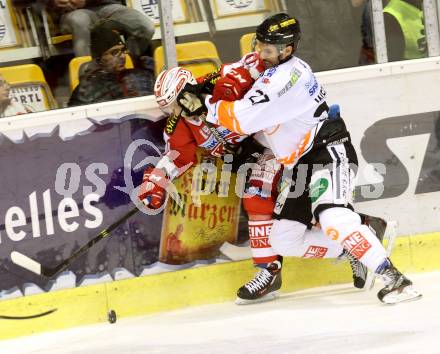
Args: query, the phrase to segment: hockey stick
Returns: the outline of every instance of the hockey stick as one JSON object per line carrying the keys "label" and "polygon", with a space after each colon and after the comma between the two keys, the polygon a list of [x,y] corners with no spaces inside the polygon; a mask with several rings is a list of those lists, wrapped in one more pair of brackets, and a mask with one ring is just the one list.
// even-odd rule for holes
{"label": "hockey stick", "polygon": [[32,315],[24,316],[12,316],[0,315],[0,319],[11,320],[21,320],[32,319],[42,317],[51,314],[56,311],[58,310],[55,308],[41,313]]}
{"label": "hockey stick", "polygon": [[114,230],[133,215],[139,211],[138,205],[124,215],[123,216],[90,240],[84,245],[76,251],[69,257],[54,267],[47,267],[25,255],[17,251],[11,252],[11,259],[13,263],[32,272],[47,278],[51,278],[67,268],[71,263],[101,240],[105,238]]}
{"label": "hockey stick", "polygon": [[249,246],[238,246],[225,241],[219,250],[220,252],[231,260],[234,261],[238,261],[242,260],[251,259],[252,255],[251,250]]}
{"label": "hockey stick", "polygon": [[[393,220],[394,221],[388,221],[387,226],[384,237],[382,241],[383,245],[384,245],[387,257],[391,257],[390,256],[394,247],[395,242],[397,234],[397,222]],[[375,283],[376,275],[373,271],[369,269],[368,272],[364,288],[364,290],[372,290]],[[387,241],[387,245],[385,246],[385,241]]]}

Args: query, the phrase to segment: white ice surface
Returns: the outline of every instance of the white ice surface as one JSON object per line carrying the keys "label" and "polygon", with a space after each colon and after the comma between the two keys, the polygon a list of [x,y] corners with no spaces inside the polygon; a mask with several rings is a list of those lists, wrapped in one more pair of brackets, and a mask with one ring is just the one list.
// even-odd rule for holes
{"label": "white ice surface", "polygon": [[425,294],[422,300],[391,306],[381,305],[375,297],[380,285],[378,280],[372,292],[357,291],[349,284],[317,288],[283,295],[276,301],[251,305],[239,306],[229,303],[210,305],[153,315],[118,320],[115,324],[98,324],[0,342],[0,353],[83,354],[185,353],[198,354],[262,353],[275,354],[288,353],[309,354],[313,353],[332,354],[360,353],[367,354],[440,354],[440,272],[411,275],[417,289]]}

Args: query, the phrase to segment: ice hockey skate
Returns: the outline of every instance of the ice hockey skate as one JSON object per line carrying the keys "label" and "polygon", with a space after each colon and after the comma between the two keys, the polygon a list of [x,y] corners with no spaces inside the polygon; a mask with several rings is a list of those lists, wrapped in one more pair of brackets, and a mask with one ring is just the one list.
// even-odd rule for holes
{"label": "ice hockey skate", "polygon": [[387,260],[388,264],[384,268],[383,270],[379,272],[379,276],[384,281],[385,287],[379,291],[377,295],[380,301],[386,304],[396,304],[401,302],[405,302],[417,300],[421,298],[422,294],[412,288],[412,282],[399,271],[393,265],[390,260]]}
{"label": "ice hockey skate", "polygon": [[346,257],[349,261],[352,272],[353,278],[353,286],[359,289],[363,289],[365,286],[368,275],[368,268],[363,264],[356,258],[348,252],[344,250],[342,255]]}
{"label": "ice hockey skate", "polygon": [[265,268],[258,271],[253,279],[238,289],[237,294],[237,298],[235,302],[238,305],[242,305],[254,303],[257,303],[274,300],[278,295],[277,291],[281,288],[282,281],[281,278],[281,262],[277,260],[271,263]]}
{"label": "ice hockey skate", "polygon": [[[386,220],[382,219],[382,218],[360,213],[361,219],[363,224],[367,225],[370,229],[376,236],[383,245],[385,241],[385,236],[387,229],[388,224]],[[372,270],[368,270],[363,264],[362,266],[366,272],[364,282],[362,289],[367,290],[371,290],[375,284],[376,274]],[[388,232],[387,239],[386,252],[387,256],[390,256],[394,243],[396,237],[396,233],[394,227],[392,232]],[[363,271],[358,271],[360,275]],[[358,285],[360,282],[358,279]],[[389,230],[392,229],[388,227]]]}
{"label": "ice hockey skate", "polygon": [[[343,254],[349,261],[353,276],[353,284],[355,288],[362,289],[371,289],[374,285],[375,280],[375,276],[373,272],[369,271],[367,267],[364,265],[356,258],[348,252],[344,250]],[[387,222],[382,218],[364,214],[359,213],[362,221],[362,224],[367,225],[379,240],[382,244],[384,239],[384,238],[387,227]],[[390,243],[388,239],[388,243],[391,247],[394,242]],[[390,251],[386,253],[389,255]],[[389,236],[393,238],[393,235]]]}

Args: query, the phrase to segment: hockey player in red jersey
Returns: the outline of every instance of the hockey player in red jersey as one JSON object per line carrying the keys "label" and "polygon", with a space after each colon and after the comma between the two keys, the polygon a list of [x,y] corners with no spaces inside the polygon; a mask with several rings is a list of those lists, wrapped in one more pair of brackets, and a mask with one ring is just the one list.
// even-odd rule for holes
{"label": "hockey player in red jersey", "polygon": [[[263,132],[276,158],[290,173],[293,182],[281,188],[274,213],[275,219],[270,236],[270,244],[281,255],[300,256],[309,236],[304,231],[313,220],[319,221],[322,227],[321,240],[325,246],[316,240],[315,247],[333,247],[326,251],[325,257],[329,256],[336,245],[327,243],[330,238],[353,257],[372,270],[384,281],[385,287],[378,292],[378,299],[386,304],[418,299],[422,295],[412,288],[412,282],[394,267],[387,255],[385,249],[368,227],[362,224],[360,216],[353,211],[352,203],[353,181],[357,164],[357,157],[348,132],[342,119],[329,119],[329,108],[326,102],[326,93],[307,64],[294,55],[301,34],[298,20],[282,13],[267,18],[256,30],[257,51],[266,65],[266,69],[243,98],[232,102],[224,100],[213,101],[209,95],[204,102],[208,110],[207,120],[215,124],[220,124],[240,134]],[[187,99],[195,107],[201,105],[200,98],[191,94]],[[301,183],[305,185],[299,197],[296,188]],[[289,192],[297,194],[295,198],[289,197]]]}
{"label": "hockey player in red jersey", "polygon": [[[167,145],[167,152],[154,169],[150,167],[145,170],[144,177],[139,196],[141,200],[148,200],[149,207],[159,209],[165,201],[165,191],[168,184],[184,172],[186,166],[196,163],[196,146],[204,148],[213,156],[220,157],[226,153],[241,151],[241,159],[247,160],[251,153],[242,151],[259,149],[256,164],[249,177],[243,204],[249,218],[248,222],[250,242],[254,264],[261,269],[253,279],[239,289],[237,303],[272,298],[281,286],[281,272],[282,258],[276,254],[270,245],[268,238],[272,224],[272,215],[277,195],[277,186],[281,165],[276,160],[270,149],[259,146],[266,143],[262,133],[246,140],[246,135],[238,134],[218,125],[210,125],[203,120],[204,108],[190,106],[190,102],[185,102],[184,86],[197,84],[190,72],[181,68],[174,68],[163,72],[158,76],[155,87],[155,95],[160,108],[169,115],[164,134]],[[251,53],[243,58],[239,63],[223,66],[220,72],[199,80],[212,86],[207,91],[212,92],[215,100],[224,99],[231,101],[242,97],[262,71],[262,65],[255,53]],[[315,237],[320,237],[320,230],[308,231],[308,240],[304,244],[304,251],[299,257],[320,258],[327,254],[328,247],[314,248]],[[356,288],[363,288],[367,270],[355,259],[350,259]],[[339,247],[326,255],[336,258],[344,251]],[[184,111],[179,101],[183,102],[192,110],[198,112],[189,114]]]}
{"label": "hockey player in red jersey", "polygon": [[[169,115],[164,132],[166,144],[166,154],[155,167],[148,167],[145,171],[139,194],[141,200],[148,200],[148,207],[157,209],[161,208],[165,200],[167,186],[173,179],[178,177],[190,166],[197,162],[196,149],[201,147],[214,157],[221,157],[228,153],[232,153],[234,157],[233,165],[238,166],[243,163],[252,161],[260,167],[251,171],[245,192],[244,206],[249,218],[249,230],[254,263],[262,268],[259,273],[265,274],[267,265],[276,265],[276,274],[269,288],[263,286],[267,277],[260,278],[239,289],[237,303],[241,300],[270,299],[277,295],[273,293],[281,287],[281,277],[280,273],[282,258],[274,253],[268,241],[272,218],[280,167],[270,150],[264,146],[265,142],[261,134],[251,137],[233,132],[221,126],[210,124],[203,120],[203,110],[193,114],[187,114],[177,100],[185,84],[197,85],[196,81],[190,72],[178,67],[163,72],[158,76],[155,86],[155,97],[162,110]],[[261,69],[250,54],[238,63],[223,66],[219,72],[199,79],[206,86],[211,86],[208,90],[217,98],[236,99],[242,97],[253,81],[250,73],[257,74]],[[228,82],[235,82],[230,77],[239,78],[240,86],[228,86]],[[215,89],[215,81],[222,78],[222,85]],[[249,288],[262,291],[257,294],[253,291],[247,294]],[[179,100],[186,100],[183,96]]]}

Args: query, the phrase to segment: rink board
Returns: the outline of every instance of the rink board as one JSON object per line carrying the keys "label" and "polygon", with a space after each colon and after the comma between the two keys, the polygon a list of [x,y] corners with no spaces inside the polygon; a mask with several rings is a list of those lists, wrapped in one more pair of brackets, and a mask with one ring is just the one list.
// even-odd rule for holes
{"label": "rink board", "polygon": [[[26,320],[0,320],[0,339],[4,339],[77,326],[107,321],[107,311],[112,308],[119,317],[136,316],[177,309],[192,306],[230,301],[235,299],[236,290],[253,276],[255,271],[250,261],[241,261],[145,276],[131,279],[50,292],[44,294],[28,296],[0,302],[0,316],[28,316],[57,308],[55,312],[44,317]],[[351,272],[347,262],[335,263],[335,260],[327,260],[286,258],[284,263],[282,292],[290,292],[325,285],[351,282]],[[403,272],[424,272],[440,269],[440,232],[397,238],[391,259]],[[371,297],[377,296],[372,292]]]}
{"label": "rink board", "polygon": [[[440,234],[439,230],[440,192],[439,168],[440,162],[438,131],[440,106],[440,61],[438,57],[339,70],[316,74],[327,90],[329,103],[339,103],[354,145],[359,151],[360,171],[357,183],[364,200],[357,200],[356,210],[398,221],[398,236],[392,258],[402,271],[419,272],[440,269]],[[105,321],[109,309],[114,309],[119,317],[140,315],[216,302],[233,301],[237,288],[250,279],[255,271],[250,261],[213,265],[93,285],[0,301],[0,335],[0,339]],[[78,135],[97,121],[103,123],[117,121],[131,113],[143,112],[151,119],[153,109],[157,110],[153,97],[146,97],[123,102],[110,102],[4,119],[0,120],[0,139],[10,141],[49,135],[56,126],[60,135],[68,133]],[[351,273],[347,263],[333,264],[334,260],[310,260],[286,259],[283,274],[283,293],[316,286],[351,282]],[[9,251],[21,248],[27,240],[11,240],[2,232],[2,249],[7,256],[2,261],[8,262]],[[29,316],[53,309],[58,310],[44,317],[26,320],[5,320],[1,316]],[[370,200],[362,193],[383,184],[385,192]],[[379,161],[385,164],[386,172],[366,170],[367,164]],[[37,238],[42,248],[50,248],[49,242],[57,238]],[[96,247],[88,256],[96,259]],[[51,126],[49,130],[40,131],[42,126]],[[85,243],[74,238],[72,233],[72,242]],[[160,113],[153,115],[159,120]],[[127,112],[128,105],[132,112]],[[101,134],[110,132],[106,129]]]}

